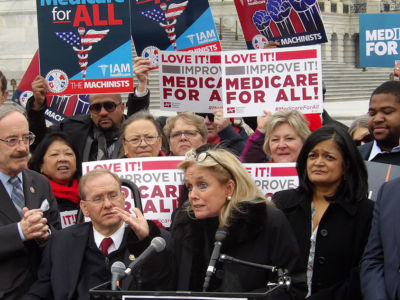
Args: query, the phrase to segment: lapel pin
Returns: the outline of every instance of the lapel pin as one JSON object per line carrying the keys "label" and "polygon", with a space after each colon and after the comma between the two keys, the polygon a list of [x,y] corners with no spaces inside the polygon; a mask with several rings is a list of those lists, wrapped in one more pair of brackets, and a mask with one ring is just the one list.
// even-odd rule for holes
{"label": "lapel pin", "polygon": [[129,256],[129,260],[132,261],[136,260],[135,259],[135,255],[131,254]]}
{"label": "lapel pin", "polygon": [[31,186],[30,189],[31,193],[35,193],[35,188]]}

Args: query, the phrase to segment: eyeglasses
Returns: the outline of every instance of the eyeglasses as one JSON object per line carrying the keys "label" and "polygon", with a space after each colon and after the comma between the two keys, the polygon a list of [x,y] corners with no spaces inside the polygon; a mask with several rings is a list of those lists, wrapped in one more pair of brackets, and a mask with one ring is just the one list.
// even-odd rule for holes
{"label": "eyeglasses", "polygon": [[144,137],[135,137],[129,140],[124,138],[124,141],[129,143],[134,146],[139,146],[143,140],[146,144],[151,145],[155,144],[159,136],[146,136]]}
{"label": "eyeglasses", "polygon": [[23,136],[22,139],[20,139],[17,137],[12,137],[5,139],[0,139],[0,141],[4,142],[5,143],[10,147],[13,147],[17,145],[21,141],[25,144],[23,145],[32,145],[35,139],[35,135],[31,132],[29,132],[29,134]]}
{"label": "eyeglasses", "polygon": [[214,122],[214,114],[208,113],[195,113],[198,115],[204,118],[204,120],[207,116],[210,122]]}
{"label": "eyeglasses", "polygon": [[122,194],[121,192],[119,192],[115,191],[107,193],[107,195],[98,195],[96,196],[92,199],[84,199],[87,201],[91,202],[96,205],[100,205],[100,204],[104,203],[104,202],[106,198],[111,202],[115,202],[119,201]]}
{"label": "eyeglasses", "polygon": [[201,153],[197,155],[196,160],[198,162],[202,162],[206,160],[208,156],[209,157],[212,158],[215,162],[225,169],[231,176],[234,181],[234,177],[232,172],[223,164],[217,160],[214,156],[209,153],[210,152],[204,151],[206,152],[201,152]]}
{"label": "eyeglasses", "polygon": [[191,139],[197,136],[198,133],[199,135],[199,131],[195,130],[189,130],[185,131],[180,131],[174,132],[170,134],[170,139],[179,139],[183,134],[187,139]]}
{"label": "eyeglasses", "polygon": [[103,106],[108,113],[114,112],[115,111],[117,106],[121,104],[121,102],[117,103],[116,103],[112,101],[104,101],[106,102],[94,103],[89,106],[89,108],[90,112],[96,114],[100,113],[100,112]]}

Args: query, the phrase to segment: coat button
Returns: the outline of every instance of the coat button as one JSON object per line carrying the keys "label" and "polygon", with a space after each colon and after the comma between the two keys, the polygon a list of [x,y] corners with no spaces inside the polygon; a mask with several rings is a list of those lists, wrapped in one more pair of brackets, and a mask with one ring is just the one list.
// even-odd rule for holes
{"label": "coat button", "polygon": [[319,264],[324,264],[326,260],[325,257],[321,256],[317,258],[319,259],[318,260]]}
{"label": "coat button", "polygon": [[328,230],[326,229],[322,229],[320,230],[320,234],[322,237],[326,237],[328,234]]}

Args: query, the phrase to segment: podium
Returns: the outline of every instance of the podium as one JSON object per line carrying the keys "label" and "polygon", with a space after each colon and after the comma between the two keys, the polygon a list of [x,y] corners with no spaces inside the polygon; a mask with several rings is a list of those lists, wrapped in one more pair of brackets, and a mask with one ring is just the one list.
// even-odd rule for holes
{"label": "podium", "polygon": [[90,298],[92,300],[123,300],[146,299],[148,300],[165,299],[173,300],[180,299],[213,300],[211,299],[220,300],[236,299],[239,300],[250,300],[265,299],[268,293],[242,293],[220,292],[201,292],[179,291],[111,291],[109,281],[107,283],[100,285],[89,290]]}

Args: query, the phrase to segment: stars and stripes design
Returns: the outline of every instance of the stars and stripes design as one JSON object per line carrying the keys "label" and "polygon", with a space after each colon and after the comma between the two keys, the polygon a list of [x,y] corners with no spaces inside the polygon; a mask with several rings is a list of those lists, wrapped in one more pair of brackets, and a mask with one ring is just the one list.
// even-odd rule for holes
{"label": "stars and stripes design", "polygon": [[176,43],[176,36],[174,27],[176,23],[176,18],[183,13],[187,6],[189,0],[179,3],[172,3],[168,5],[165,3],[161,3],[159,8],[154,8],[150,10],[142,11],[141,14],[150,20],[158,22],[160,26],[164,28],[167,34],[172,46],[174,47],[174,50],[177,50]]}
{"label": "stars and stripes design", "polygon": [[80,67],[83,79],[85,80],[86,76],[86,72],[88,63],[87,59],[88,57],[88,52],[92,49],[92,45],[102,40],[108,33],[110,29],[102,30],[95,30],[91,29],[86,32],[85,28],[79,26],[78,33],[73,31],[61,32],[55,32],[56,35],[62,40],[68,44],[71,45],[74,51],[77,52],[78,60]]}

